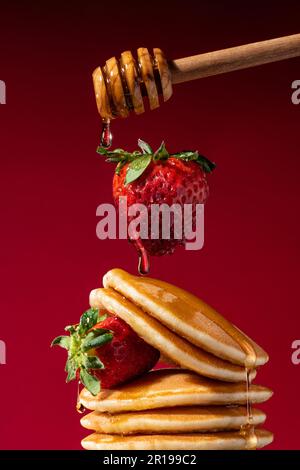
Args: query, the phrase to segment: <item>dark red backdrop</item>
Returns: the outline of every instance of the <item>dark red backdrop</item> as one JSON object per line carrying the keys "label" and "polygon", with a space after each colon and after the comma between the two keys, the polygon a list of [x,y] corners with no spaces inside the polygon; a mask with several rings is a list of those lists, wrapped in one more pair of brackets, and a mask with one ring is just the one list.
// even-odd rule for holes
{"label": "dark red backdrop", "polygon": [[[49,349],[50,340],[62,331],[63,326],[76,320],[88,303],[89,290],[100,285],[102,275],[110,268],[119,266],[134,272],[137,261],[133,249],[124,241],[99,241],[95,234],[97,204],[111,201],[111,181],[113,169],[96,155],[100,126],[94,100],[91,78],[92,69],[114,54],[141,46],[160,47],[172,58],[299,32],[300,2],[239,2],[159,1],[148,2],[71,2],[68,6],[53,2],[40,4],[2,1],[0,8],[0,79],[7,83],[7,104],[0,107],[1,203],[1,313],[0,338],[7,343],[7,365],[0,366],[1,394],[0,448],[4,449],[23,448],[80,448],[80,440],[86,433],[80,426],[75,407],[76,384],[65,385],[64,352]],[[210,179],[211,196],[206,208],[206,237],[204,250],[197,252],[179,251],[171,257],[153,259],[151,274],[191,290],[213,305],[257,340],[270,353],[270,363],[259,373],[256,381],[275,389],[274,398],[263,407],[268,413],[267,428],[275,432],[274,449],[300,448],[298,424],[300,419],[299,400],[300,368],[291,364],[291,342],[300,336],[299,303],[299,218],[300,189],[299,129],[300,107],[291,104],[291,82],[299,78],[300,58],[284,62],[176,86],[172,100],[154,112],[114,123],[115,146],[134,148],[139,136],[157,146],[163,138],[171,149],[196,148],[219,165]]]}

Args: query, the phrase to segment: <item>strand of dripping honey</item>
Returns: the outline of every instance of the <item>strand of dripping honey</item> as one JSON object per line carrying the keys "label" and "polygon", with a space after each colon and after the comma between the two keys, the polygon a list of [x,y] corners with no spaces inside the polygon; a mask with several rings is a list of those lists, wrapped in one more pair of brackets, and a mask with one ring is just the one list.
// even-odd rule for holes
{"label": "strand of dripping honey", "polygon": [[77,397],[76,406],[76,410],[79,414],[83,414],[85,411],[85,409],[80,400],[80,384],[81,384],[80,380],[78,380],[77,387]]}
{"label": "strand of dripping honey", "polygon": [[101,134],[100,143],[101,147],[108,149],[112,144],[112,134],[111,130],[110,121],[109,119],[103,119],[102,122],[102,130]]}
{"label": "strand of dripping honey", "polygon": [[241,348],[245,353],[245,362],[244,360],[245,369],[246,402],[246,423],[240,427],[240,434],[245,440],[245,446],[246,450],[255,450],[258,443],[253,422],[252,405],[250,396],[251,376],[251,371],[255,369],[257,356],[254,348],[251,344],[238,329],[224,319],[220,320],[221,319],[211,318],[215,315],[208,315],[208,317],[224,329],[231,338],[238,343]]}
{"label": "strand of dripping honey", "polygon": [[138,253],[139,261],[138,266],[138,270],[139,274],[143,276],[148,274],[150,270],[150,257],[146,249],[143,244],[143,241],[139,238],[134,239],[130,240],[133,244]]}
{"label": "strand of dripping honey", "polygon": [[252,405],[250,398],[250,370],[246,368],[245,370],[246,376],[246,399],[247,419],[246,424],[241,426],[240,433],[246,441],[246,450],[255,450],[257,447],[257,439],[253,422]]}
{"label": "strand of dripping honey", "polygon": [[237,341],[241,348],[246,354],[245,363],[245,373],[246,395],[246,411],[247,415],[245,424],[241,426],[240,430],[240,434],[245,440],[246,445],[245,446],[246,450],[256,450],[258,441],[255,432],[255,428],[253,422],[252,404],[250,396],[251,377],[250,376],[251,372],[255,367],[257,356],[255,351],[253,347],[243,336],[239,331],[233,327],[226,331],[236,341]]}

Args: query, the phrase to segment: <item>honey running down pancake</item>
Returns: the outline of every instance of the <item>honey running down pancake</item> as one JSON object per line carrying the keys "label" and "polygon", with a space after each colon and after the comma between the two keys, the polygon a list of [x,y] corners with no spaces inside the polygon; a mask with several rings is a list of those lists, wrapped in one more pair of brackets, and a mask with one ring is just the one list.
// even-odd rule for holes
{"label": "honey running down pancake", "polygon": [[[247,408],[238,406],[230,407],[223,406],[213,407],[190,406],[192,407],[180,407],[115,414],[93,412],[86,415],[81,419],[81,425],[86,428],[104,434],[165,434],[211,432],[230,430],[238,430],[247,424]],[[264,423],[266,418],[265,413],[253,408],[252,413],[253,418],[252,423],[255,427]]]}
{"label": "honey running down pancake", "polygon": [[[156,435],[140,435],[128,436],[101,434],[95,433],[83,439],[82,444],[83,448],[90,450],[243,450],[248,449],[248,440],[238,432],[228,432],[222,433],[200,434]],[[262,429],[255,430],[256,444],[256,448],[261,448],[271,443],[274,435],[270,432]]]}
{"label": "honey running down pancake", "polygon": [[[126,411],[132,411],[149,410],[159,408],[202,405],[200,406],[215,405],[246,404],[247,400],[247,395],[245,383],[228,383],[207,379],[191,372],[178,369],[165,369],[152,371],[129,383],[120,386],[116,389],[112,390],[103,390],[95,397],[89,393],[86,389],[81,390],[80,401],[85,408],[101,412],[118,413]],[[256,385],[251,385],[249,391],[249,400],[253,403],[260,403],[266,401],[273,395],[271,389]]]}
{"label": "honey running down pancake", "polygon": [[162,281],[146,277],[134,276],[121,269],[112,269],[103,278],[103,287],[113,289],[129,300],[149,315],[189,342],[209,352],[218,357],[249,368],[255,368],[266,363],[268,359],[267,353],[260,347],[206,303],[184,290]]}
{"label": "honey running down pancake", "polygon": [[[201,375],[224,381],[235,382],[246,381],[246,377],[245,368],[219,358],[203,350],[184,339],[173,332],[152,316],[146,313],[134,304],[113,289],[108,289],[100,288],[91,292],[90,297],[90,304],[92,308],[103,308],[110,313],[118,316],[131,326],[134,331],[143,339],[161,352],[164,356],[168,357],[175,363],[181,367],[189,369]],[[251,379],[256,371],[252,371]]]}

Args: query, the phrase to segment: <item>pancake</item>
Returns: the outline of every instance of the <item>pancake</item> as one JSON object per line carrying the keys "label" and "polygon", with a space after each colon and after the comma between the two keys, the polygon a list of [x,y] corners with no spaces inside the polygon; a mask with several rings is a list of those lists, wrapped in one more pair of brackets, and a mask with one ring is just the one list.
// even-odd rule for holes
{"label": "pancake", "polygon": [[[200,349],[171,331],[154,318],[141,310],[141,309],[112,289],[106,289],[100,288],[91,292],[90,297],[90,304],[92,308],[105,308],[109,313],[117,315],[130,325],[135,332],[142,338],[161,352],[164,356],[169,357],[171,361],[183,368],[189,369],[201,375],[220,380],[234,382],[246,381],[246,377],[245,368],[223,360],[211,354]],[[252,371],[252,379],[254,375]]]}
{"label": "pancake", "polygon": [[133,276],[120,269],[112,269],[103,277],[103,287],[113,289],[131,301],[145,312],[176,333],[181,337],[186,339],[191,343],[222,359],[228,360],[232,363],[252,368],[265,364],[268,360],[268,354],[247,336],[234,326],[211,307],[198,298],[184,290],[162,281],[140,276]]}
{"label": "pancake", "polygon": [[[246,388],[244,383],[238,383],[232,384],[211,380],[197,375],[188,371],[177,369],[163,369],[149,372],[138,379],[132,381],[113,390],[103,390],[95,397],[85,389],[81,390],[80,401],[86,409],[93,410],[100,412],[118,413],[128,411],[132,411],[149,410],[159,408],[202,405],[200,406],[215,405],[246,404],[247,400]],[[251,385],[249,391],[249,399],[251,403],[260,403],[266,401],[273,395],[271,389],[256,385]]]}
{"label": "pancake", "polygon": [[[124,435],[133,434],[165,434],[211,432],[230,430],[240,430],[241,426],[247,425],[247,408],[238,406],[230,407],[210,407],[193,406],[189,407],[180,407],[115,414],[93,412],[86,415],[81,419],[81,425],[86,428],[104,434],[120,434]],[[266,414],[253,408],[252,413],[253,419],[252,423],[255,427],[265,422]]]}
{"label": "pancake", "polygon": [[[83,448],[90,450],[242,450],[249,449],[249,441],[238,432],[226,432],[224,433],[163,435],[146,435],[126,436],[102,434],[95,433],[83,439],[82,444]],[[255,431],[256,441],[256,448],[261,448],[271,443],[273,439],[273,434],[265,430],[259,429]]]}

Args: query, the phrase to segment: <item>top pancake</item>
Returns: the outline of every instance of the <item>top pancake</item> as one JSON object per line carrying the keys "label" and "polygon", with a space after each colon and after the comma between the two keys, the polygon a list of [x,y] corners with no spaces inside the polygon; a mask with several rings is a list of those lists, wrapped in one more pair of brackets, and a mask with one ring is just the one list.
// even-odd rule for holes
{"label": "top pancake", "polygon": [[[80,401],[85,408],[99,412],[118,413],[129,411],[136,411],[160,408],[188,406],[195,406],[243,404],[247,403],[247,394],[245,384],[241,383],[232,384],[208,379],[185,370],[177,369],[160,369],[145,374],[141,377],[119,387],[115,389],[107,390],[103,390],[95,397],[89,393],[86,389],[81,390]],[[249,399],[251,403],[260,403],[268,400],[272,395],[271,389],[256,385],[251,385],[249,391]]]}
{"label": "top pancake", "polygon": [[[110,313],[119,316],[143,339],[161,352],[164,356],[168,357],[182,368],[186,368],[205,376],[231,382],[238,382],[246,380],[245,368],[219,358],[195,346],[188,341],[182,338],[153,317],[146,313],[132,302],[124,297],[114,290],[101,288],[91,292],[90,297],[90,303],[92,308],[103,308]],[[250,378],[254,377],[256,371],[252,371]]]}
{"label": "top pancake", "polygon": [[103,287],[113,289],[130,300],[148,314],[177,334],[191,343],[218,357],[249,368],[254,368],[264,364],[269,360],[266,352],[247,336],[223,317],[211,307],[198,298],[184,290],[162,281],[145,277],[134,276],[120,269],[112,269],[103,278]]}

